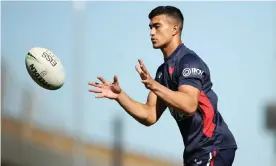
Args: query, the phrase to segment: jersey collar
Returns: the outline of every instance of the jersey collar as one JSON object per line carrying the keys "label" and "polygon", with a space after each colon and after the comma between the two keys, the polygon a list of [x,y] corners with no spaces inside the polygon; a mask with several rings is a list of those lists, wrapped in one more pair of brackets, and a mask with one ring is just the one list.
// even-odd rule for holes
{"label": "jersey collar", "polygon": [[165,58],[164,59],[165,62],[169,60],[170,59],[171,59],[176,55],[180,48],[184,46],[184,45],[182,42],[174,51],[169,57]]}

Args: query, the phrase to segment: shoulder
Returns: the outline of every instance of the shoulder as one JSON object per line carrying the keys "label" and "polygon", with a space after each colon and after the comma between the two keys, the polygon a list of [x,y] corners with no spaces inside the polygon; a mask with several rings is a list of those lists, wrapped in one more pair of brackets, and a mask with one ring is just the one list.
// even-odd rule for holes
{"label": "shoulder", "polygon": [[182,57],[181,55],[178,59],[179,64],[196,65],[204,65],[204,62],[203,61],[194,51],[190,50],[185,50],[187,51],[183,51]]}
{"label": "shoulder", "polygon": [[209,71],[208,67],[204,61],[198,55],[198,54],[191,50],[186,47],[185,50],[186,51],[182,51],[182,55],[177,59],[177,65],[179,75],[180,73],[185,76],[196,75],[205,75],[205,74],[209,75]]}
{"label": "shoulder", "polygon": [[208,66],[205,63],[200,57],[197,53],[190,49],[186,47],[183,47],[181,51],[180,50],[180,54],[177,59],[177,64],[179,68],[187,67],[188,69],[189,67],[204,68]]}

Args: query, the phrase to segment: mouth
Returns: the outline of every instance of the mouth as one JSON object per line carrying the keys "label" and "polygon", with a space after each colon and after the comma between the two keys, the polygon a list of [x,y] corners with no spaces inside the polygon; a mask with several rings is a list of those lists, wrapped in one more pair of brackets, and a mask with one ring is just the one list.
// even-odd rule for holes
{"label": "mouth", "polygon": [[151,38],[151,39],[152,43],[158,42],[156,41],[158,40]]}

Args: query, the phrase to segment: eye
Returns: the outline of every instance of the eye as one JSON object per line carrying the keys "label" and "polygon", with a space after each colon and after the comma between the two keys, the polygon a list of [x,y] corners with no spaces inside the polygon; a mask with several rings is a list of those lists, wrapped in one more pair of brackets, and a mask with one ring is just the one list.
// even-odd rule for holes
{"label": "eye", "polygon": [[162,26],[160,25],[156,25],[155,28],[158,29]]}

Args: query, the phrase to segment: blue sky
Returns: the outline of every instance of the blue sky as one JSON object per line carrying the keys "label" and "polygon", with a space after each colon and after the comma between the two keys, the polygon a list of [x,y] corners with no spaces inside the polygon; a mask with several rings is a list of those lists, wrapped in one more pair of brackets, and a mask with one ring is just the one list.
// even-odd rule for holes
{"label": "blue sky", "polygon": [[[276,97],[276,93],[273,89],[275,81],[276,49],[272,50],[276,43],[276,2],[150,2],[88,2],[85,13],[83,13],[83,24],[73,22],[72,2],[2,2],[1,45],[2,59],[9,68],[10,78],[13,82],[8,85],[9,92],[5,99],[6,106],[4,112],[16,117],[21,117],[22,111],[20,103],[21,89],[29,89],[34,93],[36,100],[34,104],[35,111],[33,117],[36,124],[52,130],[65,131],[73,135],[77,133],[87,140],[95,140],[110,144],[112,140],[112,119],[116,116],[122,117],[125,125],[124,141],[126,148],[149,154],[160,155],[181,161],[183,148],[182,139],[175,122],[167,110],[156,125],[149,128],[142,126],[122,110],[116,102],[104,99],[95,99],[93,94],[89,93],[87,82],[95,79],[99,75],[111,80],[114,74],[118,74],[121,87],[134,99],[145,103],[148,92],[141,83],[135,69],[138,57],[142,59],[153,76],[157,68],[162,62],[162,55],[160,51],[152,48],[149,36],[148,20],[147,16],[151,9],[159,5],[174,5],[181,9],[185,18],[183,37],[184,44],[196,52],[207,62],[211,71],[214,88],[219,97],[219,109],[225,120],[236,137],[239,148],[235,162],[236,166],[245,165],[272,165],[274,141],[270,133],[263,128],[264,110],[265,103]],[[25,55],[30,48],[35,46],[46,47],[53,51],[62,61],[66,71],[66,83],[59,91],[47,91],[37,86],[30,78],[25,68],[24,59]],[[76,126],[76,120],[77,115],[81,117],[81,126]],[[77,31],[77,35],[73,32],[75,24],[82,25]],[[77,40],[74,35],[82,39],[82,41]]]}

